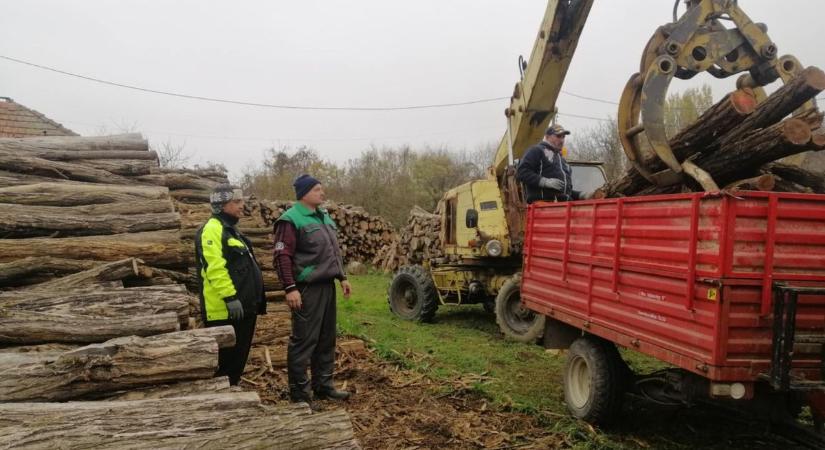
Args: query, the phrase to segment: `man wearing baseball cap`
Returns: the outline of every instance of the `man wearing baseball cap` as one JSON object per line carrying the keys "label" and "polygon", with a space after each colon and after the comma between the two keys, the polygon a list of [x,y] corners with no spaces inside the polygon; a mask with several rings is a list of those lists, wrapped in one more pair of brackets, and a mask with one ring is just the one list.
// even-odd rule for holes
{"label": "man wearing baseball cap", "polygon": [[552,124],[547,128],[542,141],[528,149],[517,168],[517,179],[524,184],[527,204],[537,201],[563,201],[576,200],[580,198],[580,192],[572,190],[571,168],[564,158],[562,151],[565,137],[571,133],[559,124]]}
{"label": "man wearing baseball cap", "polygon": [[195,242],[196,262],[202,313],[207,327],[233,325],[236,343],[234,347],[219,350],[218,375],[227,375],[232,385],[237,385],[243,373],[251,346],[258,314],[264,314],[266,307],[262,274],[254,256],[251,243],[236,227],[245,207],[242,190],[227,184],[222,184],[215,187],[209,198],[213,215],[196,233]]}
{"label": "man wearing baseball cap", "polygon": [[[294,402],[306,402],[315,410],[314,399],[346,400],[350,396],[349,392],[336,389],[333,382],[336,339],[336,295],[335,280],[339,279],[345,299],[350,297],[351,287],[346,278],[336,233],[337,229],[329,215],[321,206],[325,200],[324,186],[315,178],[306,174],[297,178],[293,184],[297,202],[280,217],[275,226],[274,262],[286,294],[286,301],[292,312],[292,331],[288,345],[287,358],[289,390],[290,399]],[[311,369],[311,381],[307,377],[307,368]]]}

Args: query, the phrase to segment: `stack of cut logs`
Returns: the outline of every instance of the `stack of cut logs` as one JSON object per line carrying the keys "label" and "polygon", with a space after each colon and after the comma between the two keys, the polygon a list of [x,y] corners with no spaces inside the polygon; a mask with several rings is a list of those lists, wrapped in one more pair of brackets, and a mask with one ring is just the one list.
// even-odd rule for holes
{"label": "stack of cut logs", "polygon": [[0,395],[0,447],[40,448],[44,447],[85,448],[92,446],[143,448],[217,447],[250,448],[357,448],[347,414],[343,410],[312,414],[307,406],[274,407],[262,405],[258,395],[230,388],[226,378],[214,378],[219,348],[235,345],[232,327],[195,329],[200,301],[179,283],[191,281],[192,246],[181,241],[180,218],[172,203],[208,202],[208,189],[221,179],[213,174],[159,170],[155,154],[138,134],[97,138],[70,137],[0,139]]}
{"label": "stack of cut logs", "polygon": [[[669,144],[678,161],[689,161],[707,173],[720,189],[773,190],[777,191],[825,193],[825,175],[778,161],[784,158],[808,152],[825,149],[825,134],[822,127],[823,115],[815,108],[800,108],[825,89],[825,72],[810,66],[761,102],[757,103],[754,92],[746,88],[732,92],[704,113],[692,124],[671,138]],[[605,185],[596,194],[596,198],[609,197],[636,196],[703,190],[700,184],[686,178],[683,182],[665,187],[655,186],[646,180],[638,170],[631,168],[624,176]],[[664,165],[652,154],[641,164],[654,172],[665,169]]]}
{"label": "stack of cut logs", "polygon": [[312,414],[307,406],[273,407],[262,405],[258,395],[230,387],[227,378],[212,378],[217,368],[218,349],[234,345],[235,336],[231,326],[182,330],[188,325],[190,305],[198,301],[182,284],[125,288],[119,283],[148,269],[130,258],[50,281],[0,293],[0,417],[0,445],[4,448],[40,448],[44,447],[85,448],[92,446],[142,448],[214,447],[251,448],[357,448],[348,415],[343,410]]}
{"label": "stack of cut logs", "polygon": [[192,253],[180,241],[180,216],[174,210],[168,188],[145,181],[158,166],[156,153],[148,150],[147,140],[136,134],[103,137],[55,137],[12,139],[0,139],[0,264],[8,264],[24,258],[37,258],[26,264],[18,263],[19,278],[12,285],[26,284],[85,269],[105,261],[116,261],[128,256],[141,259],[147,266],[169,270],[172,278],[183,275],[190,264]]}
{"label": "stack of cut logs", "polygon": [[[327,202],[324,206],[337,226],[339,243],[345,264],[354,261],[363,263],[372,261],[376,254],[395,240],[396,233],[392,225],[380,216],[372,215],[360,207],[332,202]],[[271,230],[277,220],[294,203],[289,201],[253,201],[249,202],[251,216],[258,218]]]}
{"label": "stack of cut logs", "polygon": [[410,212],[407,225],[400,231],[396,240],[378,252],[372,262],[373,266],[387,272],[394,272],[401,266],[421,263],[426,260],[447,257],[442,252],[440,237],[441,220],[439,215],[430,213],[416,205]]}

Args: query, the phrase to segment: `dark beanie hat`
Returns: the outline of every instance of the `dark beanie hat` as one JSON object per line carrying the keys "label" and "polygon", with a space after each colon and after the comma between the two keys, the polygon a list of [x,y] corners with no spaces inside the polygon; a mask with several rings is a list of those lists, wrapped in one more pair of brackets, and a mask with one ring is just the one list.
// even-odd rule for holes
{"label": "dark beanie hat", "polygon": [[307,174],[303,174],[297,178],[293,184],[295,191],[297,200],[301,200],[315,185],[320,184],[320,181],[311,176]]}

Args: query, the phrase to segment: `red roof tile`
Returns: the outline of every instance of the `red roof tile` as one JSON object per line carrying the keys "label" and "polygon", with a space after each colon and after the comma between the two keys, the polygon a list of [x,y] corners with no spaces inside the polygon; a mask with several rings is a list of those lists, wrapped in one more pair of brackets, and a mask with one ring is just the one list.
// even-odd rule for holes
{"label": "red roof tile", "polygon": [[0,137],[22,137],[45,136],[77,136],[78,134],[56,122],[50,119],[41,113],[14,102],[11,98],[5,97],[0,97]]}

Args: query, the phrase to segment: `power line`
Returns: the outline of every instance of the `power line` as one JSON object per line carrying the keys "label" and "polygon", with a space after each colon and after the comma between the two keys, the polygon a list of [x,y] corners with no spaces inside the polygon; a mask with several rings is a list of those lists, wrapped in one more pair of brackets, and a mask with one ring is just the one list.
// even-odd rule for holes
{"label": "power line", "polygon": [[[492,130],[492,127],[439,131],[409,135],[387,136],[357,137],[328,138],[308,137],[265,137],[243,136],[205,135],[173,131],[169,131],[148,129],[142,129],[141,131],[163,135],[189,138],[212,139],[218,140],[257,141],[273,142],[282,141],[328,141],[333,142],[356,141],[381,141],[403,139],[410,139],[422,137],[454,134],[469,133]],[[88,123],[72,121],[63,121],[68,124],[79,125],[90,127],[94,127],[99,126]]]}
{"label": "power line", "polygon": [[[428,109],[464,106],[506,100],[510,97],[500,97],[479,99],[461,102],[384,107],[332,106],[310,106],[292,105],[270,104],[192,95],[152,89],[105,80],[90,76],[75,73],[2,55],[0,55],[1,59],[60,74],[107,85],[144,92],[194,100],[276,109],[328,111],[394,111]],[[562,94],[589,101],[619,106],[619,102],[581,95],[561,89]],[[578,118],[602,121],[609,120],[588,116],[579,116],[572,114],[560,114]],[[815,99],[825,101],[825,97],[818,97]],[[675,108],[679,109],[690,109],[688,108]]]}
{"label": "power line", "polygon": [[566,113],[561,113],[561,112],[557,114],[559,116],[576,118],[583,119],[599,121],[607,122],[611,122],[611,119],[601,118],[591,116],[581,115]]}
{"label": "power line", "polygon": [[414,105],[385,107],[335,106],[309,106],[274,104],[251,102],[194,95],[163,91],[110,81],[90,76],[75,73],[6,56],[0,54],[0,58],[17,63],[56,73],[103,84],[144,92],[202,101],[277,109],[327,111],[394,111],[442,108],[462,106],[499,101],[509,99],[509,97],[500,97],[479,99],[467,101],[436,104]]}
{"label": "power line", "polygon": [[619,103],[614,101],[607,100],[591,97],[581,95],[573,93],[568,91],[562,90],[561,92],[567,95],[577,98],[591,101],[601,103],[615,105],[619,105]]}

